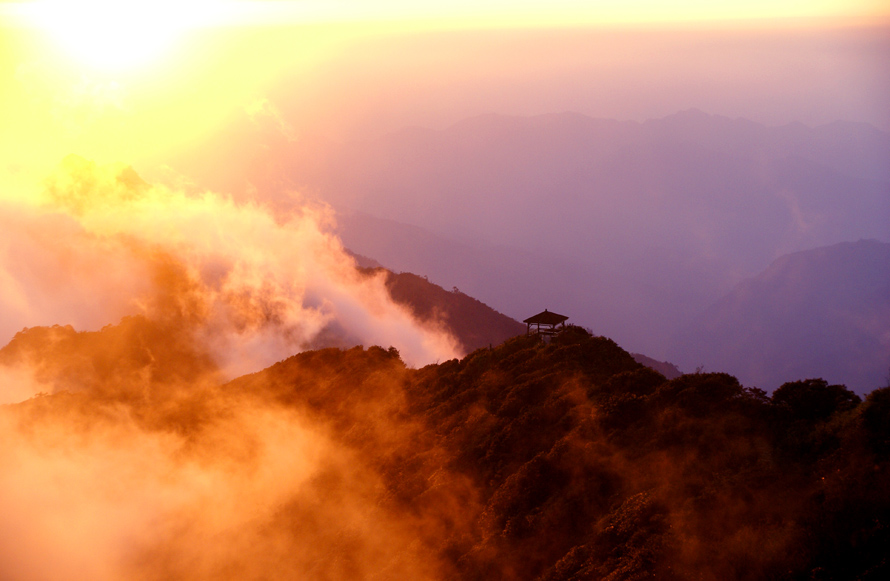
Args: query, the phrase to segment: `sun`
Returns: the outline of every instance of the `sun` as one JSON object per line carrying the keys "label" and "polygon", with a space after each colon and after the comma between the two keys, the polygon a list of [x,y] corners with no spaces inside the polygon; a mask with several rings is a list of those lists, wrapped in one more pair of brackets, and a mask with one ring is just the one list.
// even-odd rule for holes
{"label": "sun", "polygon": [[172,47],[187,29],[199,25],[213,13],[212,1],[199,2],[160,0],[39,0],[28,4],[28,18],[38,27],[44,30],[67,56],[89,67],[112,70],[136,67],[155,61]]}

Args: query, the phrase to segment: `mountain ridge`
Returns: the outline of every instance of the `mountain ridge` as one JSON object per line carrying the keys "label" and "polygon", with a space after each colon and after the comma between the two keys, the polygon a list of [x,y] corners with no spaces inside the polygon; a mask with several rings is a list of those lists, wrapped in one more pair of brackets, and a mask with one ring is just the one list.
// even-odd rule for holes
{"label": "mountain ridge", "polygon": [[[671,380],[643,366],[611,340],[572,326],[548,343],[524,335],[451,361],[407,369],[395,350],[378,347],[306,351],[224,384],[122,382],[120,372],[103,386],[33,398],[18,405],[0,406],[0,429],[27,425],[16,437],[17,446],[52,446],[43,433],[62,434],[66,456],[74,452],[90,467],[96,464],[96,439],[112,434],[111,449],[127,450],[129,433],[171,445],[172,463],[162,465],[164,491],[183,499],[180,465],[214,483],[215,496],[239,500],[210,519],[197,511],[188,522],[196,535],[214,531],[214,551],[185,542],[174,525],[184,515],[168,508],[155,514],[152,542],[133,543],[127,558],[113,561],[123,577],[158,573],[176,578],[217,578],[223,571],[237,569],[241,578],[303,578],[314,573],[346,570],[353,576],[435,579],[572,581],[585,578],[733,579],[792,578],[880,579],[890,569],[887,486],[890,473],[890,387],[873,391],[864,401],[843,387],[816,380],[790,382],[770,397],[724,373],[692,373]],[[61,490],[54,484],[52,510],[64,509],[64,501],[95,502],[70,482]],[[242,503],[250,518],[232,520],[236,533],[213,528]],[[110,530],[141,542],[144,531],[119,518]],[[26,485],[15,464],[3,473],[5,486]],[[295,480],[285,475],[314,461],[311,477]],[[325,443],[322,454],[308,446],[305,434]],[[114,455],[116,471],[135,455]],[[283,431],[284,439],[272,439],[261,430],[271,422],[272,435]],[[369,513],[374,527],[349,517]],[[154,469],[142,466],[140,477],[154,479]],[[43,482],[26,472],[31,490]],[[249,551],[238,543],[245,534],[252,540]],[[101,490],[118,490],[112,478]],[[144,494],[132,502],[157,502]],[[241,488],[246,474],[252,487]]]}
{"label": "mountain ridge", "polygon": [[798,252],[780,257],[759,275],[743,282],[695,319],[675,344],[674,357],[685,351],[684,360],[697,356],[711,366],[736,374],[744,383],[772,390],[797,376],[824,377],[832,381],[841,381],[862,394],[886,381],[890,362],[890,244],[872,240],[861,240]]}

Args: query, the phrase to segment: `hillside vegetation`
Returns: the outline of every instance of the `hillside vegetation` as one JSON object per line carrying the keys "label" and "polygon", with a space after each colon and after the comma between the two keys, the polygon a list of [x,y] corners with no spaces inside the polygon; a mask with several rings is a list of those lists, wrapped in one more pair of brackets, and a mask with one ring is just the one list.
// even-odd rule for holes
{"label": "hillside vegetation", "polygon": [[[145,321],[129,320],[127,332],[141,341],[137,352],[164,356],[109,358],[86,349],[87,340],[126,336],[111,326],[76,343],[69,330],[56,330],[55,356],[43,358],[43,379],[59,378],[68,391],[0,408],[4,426],[20,426],[13,442],[49,446],[39,434],[62,429],[78,436],[64,438],[69,449],[127,428],[176,442],[173,466],[225,464],[209,481],[225,490],[230,485],[249,516],[217,531],[229,505],[196,513],[187,529],[167,526],[163,512],[151,530],[162,536],[128,548],[127,575],[140,578],[245,579],[279,578],[628,580],[635,579],[885,579],[890,563],[890,387],[874,391],[863,400],[844,387],[815,379],[787,383],[769,397],[723,373],[689,374],[670,380],[639,363],[612,341],[573,327],[547,344],[525,335],[455,360],[418,369],[406,368],[394,348],[307,351],[221,386],[200,371],[206,362],[199,350],[172,357],[170,342],[153,343],[164,331]],[[315,435],[270,441],[256,434],[270,416]],[[75,362],[82,387],[74,391],[71,375],[51,369],[54,361]],[[301,481],[288,484],[296,469],[311,456],[316,468]],[[220,547],[187,549],[191,538],[211,537]],[[189,373],[162,373],[158,368],[190,362]],[[4,461],[5,486],[16,477],[17,466]],[[306,456],[310,442],[326,442],[320,453]],[[279,466],[282,472],[267,481],[258,476]],[[16,358],[9,346],[2,352],[7,365]],[[73,352],[59,358],[65,340]]]}

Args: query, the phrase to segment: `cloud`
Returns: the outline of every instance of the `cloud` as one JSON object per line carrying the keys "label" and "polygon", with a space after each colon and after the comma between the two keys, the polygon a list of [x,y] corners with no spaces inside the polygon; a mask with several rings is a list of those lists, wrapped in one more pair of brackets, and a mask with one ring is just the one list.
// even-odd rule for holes
{"label": "cloud", "polygon": [[191,195],[145,182],[130,167],[119,165],[99,166],[78,156],[68,156],[47,181],[39,203],[5,200],[0,215],[0,311],[4,316],[0,333],[8,337],[26,325],[70,324],[82,331],[117,322],[125,314],[140,314],[189,331],[196,341],[208,348],[225,373],[232,376],[267,366],[312,344],[320,333],[338,329],[342,338],[398,348],[407,364],[418,365],[458,355],[455,340],[440,330],[419,323],[389,298],[382,277],[361,276],[337,238],[330,233],[332,214],[324,206],[306,206],[281,217],[254,203],[239,204],[215,192]]}
{"label": "cloud", "polygon": [[92,329],[117,320],[123,315],[137,310],[139,299],[150,293],[149,264],[135,261],[127,244],[121,239],[96,236],[87,231],[72,217],[61,213],[43,210],[23,202],[0,201],[0,320],[0,334],[3,344],[24,326],[70,324],[82,329]]}
{"label": "cloud", "polygon": [[[222,378],[260,369],[332,334],[398,348],[407,362],[417,364],[456,355],[455,341],[448,335],[419,323],[391,301],[381,277],[362,275],[330,231],[330,213],[325,207],[305,207],[280,217],[255,204],[239,204],[219,194],[190,195],[146,182],[124,165],[101,166],[71,155],[47,181],[40,197],[7,197],[0,202],[0,322],[7,337],[25,325],[63,323],[19,332],[0,353],[0,405],[0,421],[0,578],[7,580],[300,579],[441,578],[437,553],[421,539],[427,526],[421,513],[405,513],[388,497],[380,458],[394,458],[416,444],[419,428],[406,418],[400,377],[406,367],[383,349],[342,353],[360,373],[355,381],[341,380],[339,388],[364,394],[355,398],[329,394],[330,378],[309,366],[294,372],[291,379],[326,396],[327,419],[260,386],[220,385]],[[351,421],[362,436],[353,442],[337,422]],[[361,377],[366,364],[380,367]]]}

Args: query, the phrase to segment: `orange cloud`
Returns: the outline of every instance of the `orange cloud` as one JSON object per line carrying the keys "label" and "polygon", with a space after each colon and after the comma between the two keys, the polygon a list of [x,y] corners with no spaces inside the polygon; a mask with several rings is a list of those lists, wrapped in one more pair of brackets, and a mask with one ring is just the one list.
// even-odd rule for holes
{"label": "orange cloud", "polygon": [[181,325],[209,348],[226,374],[232,376],[267,366],[312,344],[322,331],[340,341],[396,346],[408,364],[422,364],[458,355],[455,339],[440,331],[417,323],[405,310],[391,301],[381,277],[361,276],[339,241],[330,232],[331,214],[324,206],[304,207],[281,219],[257,204],[240,204],[215,193],[191,195],[146,183],[131,168],[121,165],[102,166],[71,155],[48,180],[40,205],[8,201],[1,215],[5,226],[0,243],[0,310],[4,312],[2,332],[7,338],[26,325],[71,324],[82,331],[115,322],[124,314],[140,314]]}

